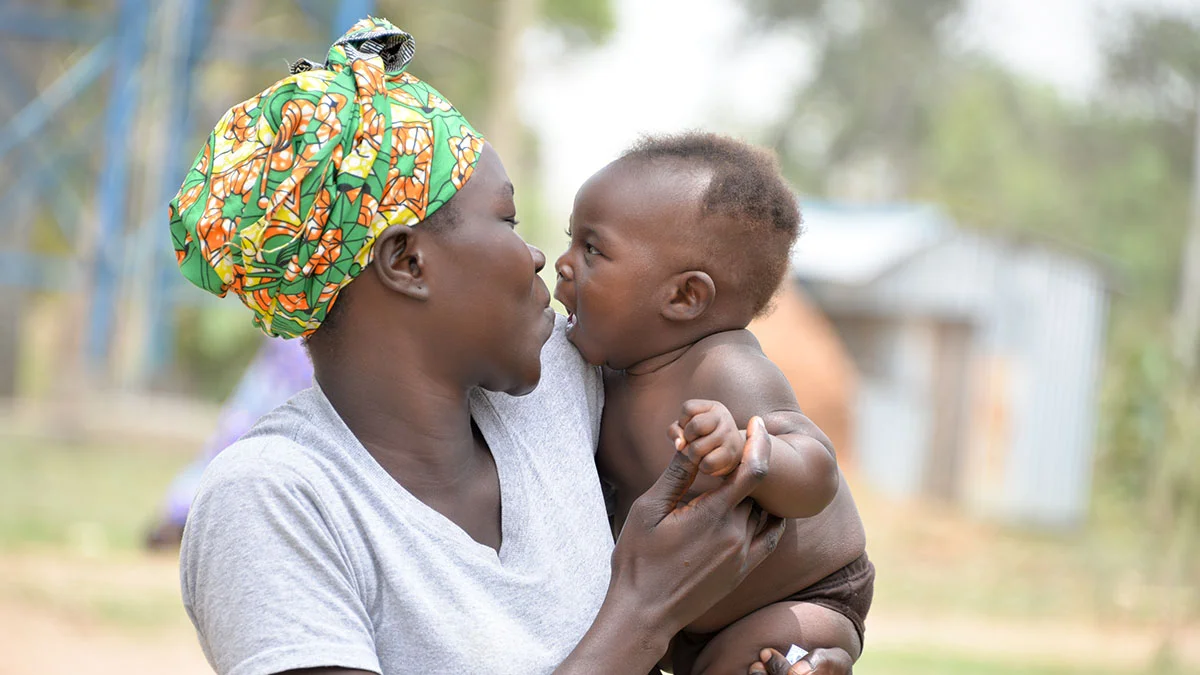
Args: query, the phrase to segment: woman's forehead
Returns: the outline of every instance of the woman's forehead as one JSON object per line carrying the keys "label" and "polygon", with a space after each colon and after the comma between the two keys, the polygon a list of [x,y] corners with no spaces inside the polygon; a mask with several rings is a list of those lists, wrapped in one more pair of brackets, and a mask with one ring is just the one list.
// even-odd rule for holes
{"label": "woman's forehead", "polygon": [[464,202],[489,203],[499,200],[511,200],[515,194],[515,189],[498,154],[490,144],[485,144],[472,176],[460,191]]}

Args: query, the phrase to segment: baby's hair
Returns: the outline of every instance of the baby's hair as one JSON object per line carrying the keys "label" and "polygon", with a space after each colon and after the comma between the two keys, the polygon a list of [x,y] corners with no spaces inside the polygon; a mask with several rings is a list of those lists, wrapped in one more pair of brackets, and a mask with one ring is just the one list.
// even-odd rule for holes
{"label": "baby's hair", "polygon": [[714,232],[704,253],[711,275],[716,271],[733,285],[736,293],[750,305],[752,317],[764,312],[787,271],[791,248],[800,232],[801,217],[795,197],[783,178],[774,154],[737,139],[712,133],[692,131],[677,134],[645,136],[625,152],[618,161],[648,161],[667,160],[704,167],[713,173],[702,200],[702,222],[718,215],[723,230]]}

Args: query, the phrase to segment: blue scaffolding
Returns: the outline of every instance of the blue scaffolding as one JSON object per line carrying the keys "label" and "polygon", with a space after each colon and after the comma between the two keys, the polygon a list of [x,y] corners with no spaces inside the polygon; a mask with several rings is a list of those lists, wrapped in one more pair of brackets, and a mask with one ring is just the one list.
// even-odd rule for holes
{"label": "blue scaffolding", "polygon": [[[145,284],[146,348],[139,365],[139,381],[146,383],[171,363],[175,316],[174,292],[179,280],[165,225],[165,206],[182,180],[192,148],[183,147],[191,138],[194,78],[209,60],[255,60],[265,53],[285,51],[295,56],[298,45],[254,36],[214,35],[213,13],[225,4],[216,0],[118,0],[106,11],[74,12],[0,2],[0,38],[10,50],[28,43],[62,43],[87,50],[46,87],[36,88],[18,69],[0,68],[0,95],[21,104],[0,123],[0,161],[14,178],[0,189],[0,244],[0,284],[23,291],[59,287],[79,267],[89,293],[82,355],[88,371],[103,379],[109,366],[118,306],[129,275],[147,273],[124,263],[140,231],[151,234],[153,284]],[[162,108],[181,132],[168,134],[149,165],[158,167],[156,185],[149,185],[157,210],[140,214],[130,207],[131,148],[137,143],[134,125],[142,99],[140,70],[149,56],[165,60],[169,75]],[[332,40],[358,19],[374,10],[373,0],[293,0],[293,6]],[[47,215],[67,241],[92,241],[91,255],[78,251],[59,257],[34,254],[30,241],[32,216],[12,217],[14,213]],[[79,182],[68,176],[98,144],[103,150],[101,169],[91,180],[94,193],[81,192]],[[161,54],[147,54],[147,35],[159,12],[170,12],[172,34]],[[104,109],[92,112],[71,105],[107,79]],[[55,121],[69,112],[89,141],[62,132]],[[86,237],[79,237],[84,218],[93,223]],[[144,228],[126,227],[140,218],[147,220]],[[17,204],[33,204],[24,212]]]}

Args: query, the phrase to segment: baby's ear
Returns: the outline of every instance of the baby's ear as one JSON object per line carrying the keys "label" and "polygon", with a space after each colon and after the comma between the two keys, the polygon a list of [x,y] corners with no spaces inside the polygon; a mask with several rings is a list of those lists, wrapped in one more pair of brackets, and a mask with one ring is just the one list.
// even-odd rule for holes
{"label": "baby's ear", "polygon": [[716,292],[715,285],[711,277],[703,271],[691,270],[675,275],[668,283],[668,298],[662,309],[662,316],[671,321],[690,321],[699,318],[714,303]]}

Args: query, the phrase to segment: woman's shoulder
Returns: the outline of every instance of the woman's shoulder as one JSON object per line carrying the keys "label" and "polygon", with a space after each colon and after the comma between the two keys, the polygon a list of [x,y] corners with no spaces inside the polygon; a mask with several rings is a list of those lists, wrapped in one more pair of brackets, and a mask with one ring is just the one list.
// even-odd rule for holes
{"label": "woman's shoulder", "polygon": [[328,457],[338,456],[336,430],[324,422],[324,412],[321,407],[319,390],[312,388],[302,391],[258,420],[245,435],[215,456],[206,469],[200,485],[201,492],[213,486],[246,483],[296,486],[328,474]]}
{"label": "woman's shoulder", "polygon": [[556,313],[554,328],[549,339],[543,347],[541,355],[543,367],[543,380],[547,374],[547,366],[554,368],[557,374],[575,374],[585,377],[599,373],[598,369],[588,364],[567,337],[566,332],[567,318]]}
{"label": "woman's shoulder", "polygon": [[568,398],[579,400],[592,396],[597,390],[602,391],[603,385],[599,369],[588,364],[566,337],[566,318],[557,314],[553,331],[541,350],[541,375],[538,385],[528,394],[519,396],[490,392],[486,394],[494,401],[504,401],[519,405],[539,405],[542,400],[549,398]]}
{"label": "woman's shoulder", "polygon": [[205,469],[197,490],[196,501],[202,502],[212,495],[228,494],[235,491],[294,493],[298,491],[309,491],[312,477],[320,475],[319,465],[309,449],[294,439],[280,435],[258,434],[242,438],[217,455]]}
{"label": "woman's shoulder", "polygon": [[588,448],[588,457],[594,451],[603,401],[603,383],[599,369],[588,364],[566,337],[566,317],[556,316],[555,328],[541,352],[542,370],[539,385],[530,393],[521,397],[492,392],[482,392],[492,403],[510,428],[521,428],[525,434],[547,434],[556,435],[573,430],[582,431],[582,444]]}

